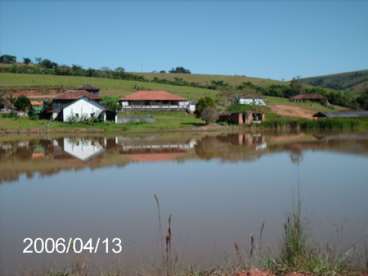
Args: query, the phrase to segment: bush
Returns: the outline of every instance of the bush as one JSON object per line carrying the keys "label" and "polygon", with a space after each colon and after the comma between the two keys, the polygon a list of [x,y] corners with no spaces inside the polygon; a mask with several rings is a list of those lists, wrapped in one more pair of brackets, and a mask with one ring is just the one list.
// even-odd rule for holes
{"label": "bush", "polygon": [[115,111],[119,110],[120,107],[119,102],[119,97],[113,96],[103,96],[101,104],[109,111]]}
{"label": "bush", "polygon": [[201,115],[201,119],[205,121],[207,125],[208,124],[213,123],[217,121],[219,117],[219,114],[215,107],[207,107],[202,111]]}
{"label": "bush", "polygon": [[23,58],[23,63],[27,65],[32,63],[31,59],[29,58]]}
{"label": "bush", "polygon": [[368,110],[368,90],[367,90],[357,98],[357,103],[359,104],[360,108],[367,110]]}
{"label": "bush", "polygon": [[16,63],[16,56],[8,55],[3,55],[1,56],[0,57],[0,63],[11,64]]}
{"label": "bush", "polygon": [[17,98],[14,104],[14,107],[19,111],[23,111],[25,112],[30,110],[32,106],[30,100],[25,96],[21,96]]}
{"label": "bush", "polygon": [[191,74],[191,71],[181,66],[174,68],[169,71],[169,73],[180,73],[187,74]]}
{"label": "bush", "polygon": [[214,108],[215,106],[215,102],[212,98],[208,97],[204,97],[199,99],[196,105],[196,114],[199,118],[200,117],[202,113],[205,109],[210,107]]}

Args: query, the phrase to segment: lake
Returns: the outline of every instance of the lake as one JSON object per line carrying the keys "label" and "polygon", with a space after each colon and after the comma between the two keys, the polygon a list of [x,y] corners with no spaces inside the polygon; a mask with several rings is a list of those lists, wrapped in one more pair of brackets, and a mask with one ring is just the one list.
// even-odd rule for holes
{"label": "lake", "polygon": [[[368,240],[368,134],[245,133],[227,134],[205,133],[171,133],[162,135],[110,136],[80,136],[0,137],[0,274],[4,275],[64,268],[71,264],[86,263],[91,271],[121,269],[127,271],[153,270],[160,263],[165,245],[164,237],[168,227],[168,220],[171,215],[171,255],[179,265],[205,267],[227,264],[235,259],[234,242],[246,256],[251,248],[250,237],[254,237],[257,257],[277,255],[282,240],[284,223],[295,210],[300,208],[303,224],[311,244],[319,248],[330,248],[357,263],[365,262]],[[80,238],[85,241],[117,237],[122,240],[123,252],[106,254],[100,250],[94,254],[56,254],[22,254],[25,237],[36,238]]]}

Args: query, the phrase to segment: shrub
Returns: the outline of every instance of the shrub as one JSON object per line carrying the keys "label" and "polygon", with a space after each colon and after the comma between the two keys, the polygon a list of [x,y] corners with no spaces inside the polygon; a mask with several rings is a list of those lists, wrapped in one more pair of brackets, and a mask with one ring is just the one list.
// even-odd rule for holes
{"label": "shrub", "polygon": [[19,111],[27,111],[31,109],[31,103],[29,99],[25,96],[21,96],[17,98],[14,104],[14,107]]}
{"label": "shrub", "polygon": [[210,107],[214,108],[215,106],[215,102],[212,98],[208,97],[204,97],[199,99],[196,105],[196,114],[199,118],[200,117],[202,113],[205,109]]}
{"label": "shrub", "polygon": [[15,63],[16,63],[16,56],[10,55],[4,55],[0,56],[0,63],[10,64]]}
{"label": "shrub", "polygon": [[207,107],[202,111],[201,115],[201,119],[205,121],[207,125],[208,124],[213,123],[217,121],[219,117],[219,114],[215,107]]}
{"label": "shrub", "polygon": [[357,101],[360,107],[366,110],[368,110],[368,88],[366,91],[357,98]]}
{"label": "shrub", "polygon": [[112,111],[116,111],[118,110],[120,106],[119,105],[119,98],[115,96],[106,96],[102,98],[102,104],[107,110]]}
{"label": "shrub", "polygon": [[180,73],[187,74],[191,74],[191,71],[190,70],[185,68],[181,66],[178,67],[174,68],[173,68],[168,72],[171,73]]}
{"label": "shrub", "polygon": [[31,59],[29,58],[23,58],[23,63],[27,65],[32,63]]}

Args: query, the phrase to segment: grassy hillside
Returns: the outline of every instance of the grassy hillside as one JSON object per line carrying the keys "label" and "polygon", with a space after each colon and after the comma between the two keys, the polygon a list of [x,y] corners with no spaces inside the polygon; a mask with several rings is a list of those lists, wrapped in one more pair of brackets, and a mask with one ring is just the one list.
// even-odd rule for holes
{"label": "grassy hillside", "polygon": [[[101,78],[70,76],[42,75],[30,74],[0,73],[0,89],[6,90],[13,89],[24,89],[35,88],[39,89],[58,88],[77,88],[85,84],[91,84],[101,89],[101,95],[108,95],[123,96],[131,93],[138,89],[160,89],[169,91],[187,98],[191,100],[196,100],[204,96],[217,97],[219,100],[226,96],[230,102],[232,98],[231,95],[215,90],[193,87],[172,85],[150,82],[141,81],[121,80]],[[335,106],[327,107],[317,103],[294,103],[285,98],[275,97],[269,97],[265,97],[267,103],[270,107],[277,106],[276,114],[279,110],[281,115],[286,113],[282,110],[289,110],[288,106],[294,106],[298,112],[286,112],[291,116],[297,116],[301,113],[306,114],[310,117],[315,111],[328,111],[339,110],[342,108]],[[204,81],[210,76],[200,75],[192,75],[191,78],[198,78]],[[263,80],[263,85],[269,85],[272,81]],[[238,79],[232,79],[232,81],[241,81]],[[230,79],[236,77],[227,77]],[[165,74],[169,76],[173,74]],[[260,78],[258,81],[261,82]]]}
{"label": "grassy hillside", "polygon": [[368,89],[368,70],[364,70],[360,71],[350,72],[336,74],[313,77],[301,79],[302,82],[308,84],[328,88],[340,90],[351,90],[357,92],[362,92]]}
{"label": "grassy hillside", "polygon": [[77,88],[87,83],[100,88],[102,95],[110,95],[123,96],[129,94],[138,89],[162,89],[182,96],[192,100],[195,100],[201,97],[206,96],[214,97],[219,92],[212,90],[192,87],[180,86],[147,82],[124,80],[120,80],[88,77],[66,76],[46,75],[28,74],[0,73],[0,89],[31,88]]}
{"label": "grassy hillside", "polygon": [[256,85],[263,87],[267,87],[273,84],[279,84],[283,82],[275,80],[243,76],[233,75],[218,75],[196,74],[183,74],[161,73],[134,73],[134,74],[142,76],[147,79],[152,80],[155,78],[162,79],[171,80],[175,80],[175,78],[179,78],[189,82],[193,82],[201,84],[208,84],[212,81],[223,81],[233,86],[237,86],[245,82],[250,82]]}

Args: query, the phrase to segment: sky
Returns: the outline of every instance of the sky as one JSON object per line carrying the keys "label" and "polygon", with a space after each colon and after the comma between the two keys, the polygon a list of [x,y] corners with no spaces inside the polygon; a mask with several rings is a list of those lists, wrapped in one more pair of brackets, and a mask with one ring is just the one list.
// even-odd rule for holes
{"label": "sky", "polygon": [[60,64],[73,64],[95,68],[108,67],[113,69],[120,66],[131,72],[168,70],[177,66],[183,66],[195,73],[242,75],[276,79],[290,79],[298,76],[303,77],[366,69],[368,69],[368,1],[358,0],[266,1],[176,0],[167,1],[143,0],[134,1],[64,0],[27,0],[0,0],[0,54],[13,54],[19,58],[28,57],[33,59],[37,57],[48,58]]}

